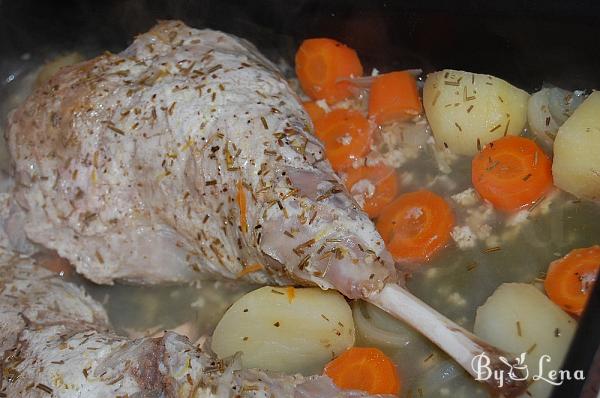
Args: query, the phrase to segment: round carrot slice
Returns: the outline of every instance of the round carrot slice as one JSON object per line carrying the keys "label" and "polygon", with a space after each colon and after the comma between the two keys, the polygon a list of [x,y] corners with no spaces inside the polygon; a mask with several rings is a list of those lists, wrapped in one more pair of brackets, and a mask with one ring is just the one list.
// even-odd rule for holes
{"label": "round carrot slice", "polygon": [[326,115],[326,111],[315,102],[313,101],[308,101],[303,103],[303,106],[306,111],[309,115],[313,123],[314,123],[319,119]]}
{"label": "round carrot slice", "polygon": [[369,98],[369,117],[373,117],[378,124],[382,124],[395,121],[404,121],[422,113],[422,107],[415,78],[407,72],[392,72],[376,77],[371,87]]}
{"label": "round carrot slice", "polygon": [[332,39],[324,38],[316,38],[303,41],[295,56],[296,72],[301,86],[305,93],[313,99],[324,99],[331,104],[351,96],[351,83],[339,80],[343,78],[360,77],[363,73],[363,68],[355,51],[341,43]]}
{"label": "round carrot slice", "polygon": [[523,137],[515,136],[507,136],[491,143],[475,156],[472,162],[472,183],[480,195],[491,203],[498,209],[509,212],[517,210],[533,203],[548,192],[553,185],[550,159],[534,141]]}
{"label": "round carrot slice", "polygon": [[401,382],[393,362],[383,352],[375,348],[361,347],[353,347],[348,350],[325,366],[325,374],[339,387],[343,389],[360,390],[368,392],[370,394],[399,394]]}
{"label": "round carrot slice", "polygon": [[450,207],[442,197],[430,191],[422,190],[401,195],[381,212],[376,225],[390,252],[397,261],[404,260],[408,261],[425,262],[448,243],[451,231],[454,225],[454,216]]}
{"label": "round carrot slice", "polygon": [[550,264],[544,284],[545,290],[550,299],[566,311],[576,315],[581,315],[597,277],[598,271],[600,267],[600,246],[596,245],[588,248],[582,248],[573,250],[562,258],[555,261]]}
{"label": "round carrot slice", "polygon": [[372,139],[372,129],[367,119],[358,112],[339,109],[328,113],[323,117],[319,119],[315,122],[315,132],[317,136],[324,143],[326,156],[335,171],[341,171],[350,168],[354,160],[365,156],[370,150]]}
{"label": "round carrot slice", "polygon": [[395,169],[383,164],[378,164],[370,167],[364,166],[356,169],[351,168],[346,171],[345,184],[349,191],[354,195],[361,194],[364,201],[362,208],[371,218],[376,218],[385,206],[389,204],[397,195],[399,188],[398,180]]}

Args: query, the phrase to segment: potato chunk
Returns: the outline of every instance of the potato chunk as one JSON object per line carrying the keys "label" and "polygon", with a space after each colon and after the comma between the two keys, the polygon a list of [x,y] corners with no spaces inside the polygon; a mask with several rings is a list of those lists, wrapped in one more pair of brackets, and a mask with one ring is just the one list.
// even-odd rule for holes
{"label": "potato chunk", "polygon": [[[530,378],[541,373],[547,378],[549,371],[559,369],[565,356],[571,340],[575,332],[576,322],[539,290],[532,285],[519,283],[504,283],[488,299],[485,304],[478,308],[474,328],[475,334],[491,344],[517,356],[525,353],[524,358]],[[541,380],[537,380],[528,388],[529,396],[536,397],[547,397],[553,385]],[[549,361],[539,362],[543,355],[549,355]]]}
{"label": "potato chunk", "polygon": [[264,369],[292,373],[314,374],[323,372],[323,366],[333,358],[353,345],[355,337],[355,330],[351,310],[343,296],[334,291],[324,291],[318,288],[289,288],[262,287],[247,294],[234,303],[225,314],[215,329],[212,342],[212,349],[221,359],[230,356],[239,351],[243,352],[242,361],[244,367]]}
{"label": "potato chunk", "polygon": [[423,95],[423,101],[426,115],[431,127],[438,148],[446,147],[455,154],[474,155],[483,146],[505,135],[519,135],[525,126],[527,114],[528,93],[515,87],[503,80],[492,76],[452,70],[445,70],[427,75]]}
{"label": "potato chunk", "polygon": [[556,186],[582,199],[600,200],[600,92],[595,91],[591,94],[575,111],[559,129],[554,144],[554,153],[553,172],[554,182]]}

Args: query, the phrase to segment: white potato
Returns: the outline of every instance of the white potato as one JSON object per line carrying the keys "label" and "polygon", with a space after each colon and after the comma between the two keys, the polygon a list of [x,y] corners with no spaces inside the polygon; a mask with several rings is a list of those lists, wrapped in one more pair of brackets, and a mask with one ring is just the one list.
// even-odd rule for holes
{"label": "white potato", "polygon": [[424,109],[438,147],[446,147],[453,153],[465,155],[473,155],[483,146],[505,135],[519,135],[525,126],[527,114],[528,93],[511,85],[505,81],[493,76],[453,70],[442,70],[428,75],[424,86],[423,99]]}
{"label": "white potato", "polygon": [[[530,284],[514,283],[507,283],[500,286],[487,300],[485,304],[478,308],[474,328],[475,334],[490,343],[508,352],[518,355],[525,352],[525,360],[530,378],[541,373],[548,379],[548,371],[559,369],[575,331],[576,322],[537,288]],[[532,397],[548,397],[552,385],[542,380],[537,380],[527,389]],[[540,358],[546,353],[552,361],[543,363],[540,369]]]}
{"label": "white potato", "polygon": [[323,366],[335,356],[354,345],[355,331],[351,309],[343,296],[334,291],[324,291],[318,288],[296,288],[293,295],[289,294],[287,288],[263,287],[247,294],[234,303],[224,315],[215,330],[212,342],[212,349],[221,359],[243,351],[242,362],[244,367],[257,368],[293,373],[314,374],[322,372]]}
{"label": "white potato", "polygon": [[600,200],[600,92],[596,91],[591,94],[574,112],[559,129],[554,144],[553,177],[556,186],[580,198],[592,200]]}

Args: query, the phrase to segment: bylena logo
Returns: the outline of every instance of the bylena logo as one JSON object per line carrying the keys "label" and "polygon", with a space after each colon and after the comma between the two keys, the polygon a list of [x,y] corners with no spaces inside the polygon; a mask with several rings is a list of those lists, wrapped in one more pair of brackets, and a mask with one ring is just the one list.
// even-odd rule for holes
{"label": "bylena logo", "polygon": [[485,352],[475,356],[472,360],[471,365],[476,377],[476,380],[481,381],[495,380],[501,388],[506,380],[523,381],[531,378],[532,382],[540,380],[556,386],[568,380],[585,380],[584,370],[577,370],[572,373],[568,370],[556,370],[552,369],[548,370],[548,365],[551,361],[550,355],[545,354],[540,357],[538,363],[538,368],[530,373],[529,367],[525,362],[527,353],[524,352],[511,361],[502,356],[499,357],[500,361],[507,367],[499,370],[497,366],[491,366],[491,360]]}

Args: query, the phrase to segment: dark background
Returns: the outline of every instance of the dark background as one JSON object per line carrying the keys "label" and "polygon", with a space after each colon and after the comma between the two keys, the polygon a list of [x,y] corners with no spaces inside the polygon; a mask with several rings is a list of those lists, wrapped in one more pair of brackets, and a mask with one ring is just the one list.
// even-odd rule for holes
{"label": "dark background", "polygon": [[[443,68],[452,68],[492,74],[505,79],[522,88],[532,91],[545,83],[569,89],[600,89],[600,1],[577,1],[501,0],[455,2],[442,0],[370,1],[264,0],[244,1],[192,0],[56,1],[0,0],[0,90],[7,88],[11,80],[6,77],[16,74],[23,63],[34,65],[59,51],[87,49],[87,55],[93,55],[104,49],[118,51],[124,48],[136,34],[146,31],[159,19],[181,19],[192,26],[219,29],[249,39],[274,60],[281,56],[291,64],[297,44],[304,38],[322,36],[336,38],[357,50],[368,73],[373,66],[384,72],[392,69],[423,68],[426,72]],[[569,369],[588,369],[600,340],[600,285],[599,283],[582,320],[575,341],[564,366]],[[573,398],[579,396],[582,383],[566,383],[555,390],[553,398]],[[590,375],[585,397],[596,397],[600,375],[600,363]],[[19,60],[23,53],[29,53],[32,57],[26,62]]]}
{"label": "dark background", "polygon": [[291,61],[298,42],[305,37],[324,36],[337,38],[358,50],[368,72],[372,66],[381,70],[420,67],[426,71],[447,67],[489,73],[502,77],[523,88],[532,90],[545,82],[568,88],[600,88],[600,1],[510,1],[468,1],[464,2],[415,0],[399,1],[287,0],[222,1],[214,0],[177,0],[71,1],[65,2],[18,0],[0,0],[0,51],[5,56],[16,56],[28,51],[38,55],[49,49],[64,48],[121,49],[138,33],[144,32],[159,19],[179,18],[193,26],[215,28],[249,38],[270,56],[276,52]]}

